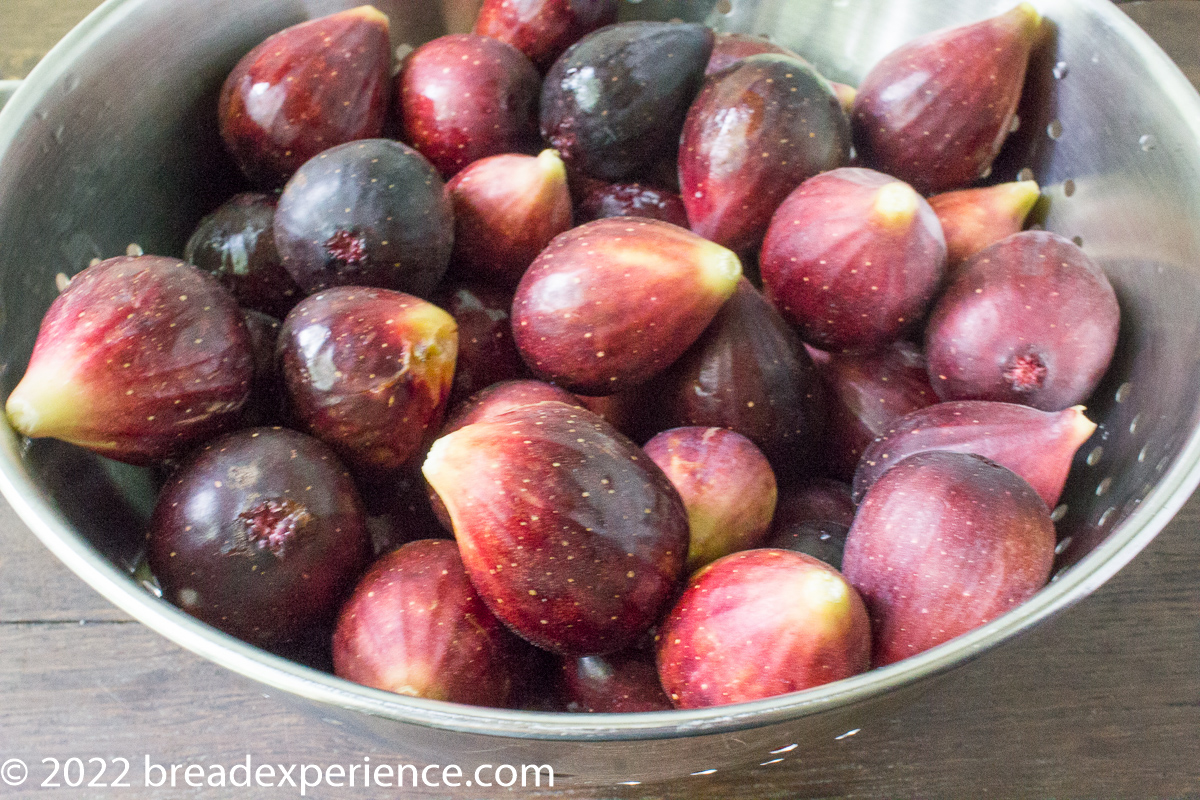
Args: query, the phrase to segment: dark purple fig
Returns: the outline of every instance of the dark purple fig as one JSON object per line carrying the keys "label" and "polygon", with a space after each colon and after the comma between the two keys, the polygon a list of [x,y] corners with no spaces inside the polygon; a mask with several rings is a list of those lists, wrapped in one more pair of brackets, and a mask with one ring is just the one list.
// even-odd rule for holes
{"label": "dark purple fig", "polygon": [[633,441],[640,444],[645,442],[660,430],[654,426],[653,411],[658,399],[655,392],[654,380],[649,383],[633,387],[611,395],[598,396],[574,395],[576,402],[604,419]]}
{"label": "dark purple fig", "polygon": [[1026,481],[1005,468],[974,454],[934,451],[909,456],[874,483],[863,499],[847,538],[842,572],[863,597],[872,619],[874,666],[890,664],[954,638],[992,620],[1029,598],[1048,581],[1054,555],[1055,531],[1046,505]]}
{"label": "dark purple fig", "polygon": [[846,536],[855,516],[856,506],[852,499],[850,485],[829,479],[814,479],[781,489],[768,537],[763,546],[791,550],[808,554],[840,570]]}
{"label": "dark purple fig", "polygon": [[334,619],[339,605],[367,564],[369,553],[362,506],[352,480],[332,451],[315,439],[283,428],[253,428],[230,434],[207,445],[179,469],[166,484],[157,502],[147,537],[147,560],[167,599],[208,624],[254,644],[278,646]]}
{"label": "dark purple fig", "polygon": [[372,286],[428,297],[447,269],[452,248],[454,224],[451,206],[438,173],[419,153],[401,143],[383,139],[370,139],[330,148],[304,164],[289,181],[280,198],[272,229],[285,268],[307,294],[335,286]]}
{"label": "dark purple fig", "polygon": [[941,283],[945,271],[946,244],[935,212],[909,185],[876,171],[860,168],[841,168],[810,178],[792,192],[773,215],[759,259],[765,294],[783,315],[798,326],[803,339],[822,349],[838,351],[871,350],[887,344],[920,319]]}
{"label": "dark purple fig", "polygon": [[484,0],[474,26],[474,33],[492,37],[511,45],[525,54],[539,70],[545,71],[567,48],[588,33],[617,21],[619,0]]}
{"label": "dark purple fig", "polygon": [[908,456],[931,449],[977,454],[1007,468],[1024,478],[1051,509],[1056,506],[1076,452],[1098,427],[1084,415],[1083,406],[1074,406],[1058,412],[1041,411],[1024,405],[987,401],[959,401],[935,404],[908,414],[896,420],[865,451],[854,477],[854,496],[858,501],[882,475]]}
{"label": "dark purple fig", "polygon": [[749,439],[731,430],[691,426],[671,429],[657,434],[644,445],[645,453],[661,468],[679,492],[688,514],[690,536],[685,571],[689,574],[729,553],[761,546],[767,535],[776,506],[777,488],[775,476],[765,456]]}
{"label": "dark purple fig", "polygon": [[678,164],[681,193],[693,231],[740,253],[758,247],[776,209],[800,183],[819,173],[843,166],[849,159],[851,137],[848,119],[828,82],[810,66],[787,56],[765,54],[742,59],[726,70],[709,78],[688,112],[679,146]]}
{"label": "dark purple fig", "polygon": [[609,25],[582,38],[554,62],[543,83],[541,102],[541,134],[570,166],[605,182],[633,179],[639,171],[668,156],[676,146],[687,110],[699,89],[714,42],[712,30],[702,24],[637,21]]}
{"label": "dark purple fig", "polygon": [[1040,189],[1036,181],[1029,180],[947,192],[930,197],[928,202],[939,218],[947,243],[947,262],[953,273],[954,268],[979,251],[1022,229],[1029,213],[1040,197]]}
{"label": "dark purple fig", "polygon": [[567,711],[597,713],[619,713],[669,710],[673,708],[660,683],[653,652],[631,649],[607,655],[597,655],[563,659],[561,666],[563,693]]}
{"label": "dark purple fig", "polygon": [[184,252],[184,260],[212,274],[229,290],[240,305],[277,318],[283,318],[302,296],[298,286],[283,266],[274,242],[272,228],[277,198],[267,194],[244,193],[234,196],[201,221],[187,242]]}
{"label": "dark purple fig", "polygon": [[926,329],[926,353],[931,384],[941,399],[980,399],[1019,403],[1054,412],[1085,401],[1106,371],[1115,350],[1121,316],[1116,296],[1103,271],[1077,245],[1055,233],[1028,231],[1012,235],[969,258],[933,308]]}
{"label": "dark purple fig", "polygon": [[284,420],[286,411],[286,391],[276,355],[276,349],[281,322],[275,318],[257,311],[244,309],[242,313],[249,333],[253,363],[253,372],[250,395],[243,409],[242,424],[246,427],[278,424]]}
{"label": "dark purple fig", "polygon": [[1030,3],[1023,2],[1006,13],[969,25],[936,31],[903,44],[872,67],[858,88],[852,117],[857,155],[863,163],[908,182],[926,195],[964,187],[986,174],[1007,136],[1022,91],[1029,55],[1039,33],[1040,15]]}
{"label": "dark purple fig", "polygon": [[285,319],[277,347],[294,417],[310,432],[332,446],[354,470],[367,475],[381,475],[399,468],[433,438],[442,421],[454,371],[457,348],[456,322],[447,312],[428,302],[404,293],[359,287],[339,287],[305,298]]}
{"label": "dark purple fig", "polygon": [[334,672],[340,677],[370,687],[416,697],[494,707],[507,707],[513,693],[519,661],[518,651],[529,647],[507,631],[481,600],[467,577],[456,543],[446,540],[429,539],[411,542],[377,560],[359,583],[340,613],[333,639]]}
{"label": "dark purple fig", "polygon": [[513,304],[513,330],[518,349],[534,373],[571,391],[595,396],[611,394],[646,381],[677,359],[698,337],[736,287],[742,267],[735,254],[684,229],[656,220],[633,218],[605,218],[577,227],[555,238],[528,269],[517,288]]}
{"label": "dark purple fig", "polygon": [[508,153],[535,153],[539,150],[538,127],[538,99],[541,86],[540,75],[526,56],[511,45],[490,37],[473,34],[451,34],[436,38],[418,48],[406,58],[396,81],[404,140],[421,152],[447,179],[479,158]]}
{"label": "dark purple fig", "polygon": [[372,479],[356,478],[368,514],[367,523],[374,556],[379,557],[409,542],[432,538],[449,538],[450,532],[448,518],[444,523],[431,502],[430,491],[419,470],[423,452],[399,469],[384,476]]}
{"label": "dark purple fig", "polygon": [[505,380],[481,390],[457,406],[447,419],[440,432],[441,437],[472,423],[493,418],[513,409],[547,401],[561,402],[583,408],[577,397],[554,385],[532,379]]}
{"label": "dark purple fig", "polygon": [[664,689],[676,708],[700,708],[755,700],[810,688],[864,672],[869,666],[871,632],[866,610],[857,592],[829,565],[802,553],[765,548],[733,553],[694,574],[686,590],[664,622],[657,637],[659,675]]}
{"label": "dark purple fig", "polygon": [[530,372],[515,347],[510,318],[512,295],[510,291],[484,284],[473,282],[453,285],[440,290],[433,302],[453,316],[458,328],[458,349],[448,408],[453,408],[461,401],[498,382],[526,378]]}
{"label": "dark purple fig", "polygon": [[448,182],[447,191],[454,209],[455,238],[452,258],[456,272],[507,286],[515,286],[534,259],[554,237],[572,227],[572,206],[564,165],[555,150],[545,150],[536,157],[516,154],[495,155],[472,163]]}
{"label": "dark purple fig", "polygon": [[808,65],[807,60],[793,51],[758,35],[736,32],[718,32],[715,36],[714,46],[705,71],[706,76],[716,73],[747,57],[764,54],[782,55],[790,57]]}
{"label": "dark purple fig", "polygon": [[688,543],[688,517],[678,494],[661,470],[637,447],[600,418],[581,408],[545,401],[473,423],[435,441],[422,471],[448,510],[469,576],[487,605],[511,629],[538,646],[567,656],[600,654],[625,649],[653,624],[677,591]]}
{"label": "dark purple fig", "polygon": [[243,172],[262,187],[282,186],[299,166],[330,146],[381,135],[389,93],[391,53],[388,18],[372,6],[366,5],[289,27],[265,40],[241,59],[222,86],[218,117],[221,136]]}
{"label": "dark purple fig", "polygon": [[692,348],[653,385],[659,409],[658,430],[683,426],[726,427],[747,437],[763,451],[779,478],[812,471],[826,424],[826,397],[811,359],[796,333],[745,279],[740,280],[736,291]]}
{"label": "dark purple fig", "polygon": [[250,339],[242,314],[230,294],[210,275],[177,259],[155,256],[109,258],[78,273],[51,304],[42,321],[26,372],[5,403],[8,420],[18,433],[32,438],[51,437],[75,444],[117,460],[144,466],[173,455],[237,425],[250,392],[253,364]]}
{"label": "dark purple fig", "polygon": [[579,223],[610,217],[640,217],[656,219],[686,228],[688,224],[686,209],[680,196],[676,193],[636,183],[610,184],[595,182],[584,194],[575,217]]}

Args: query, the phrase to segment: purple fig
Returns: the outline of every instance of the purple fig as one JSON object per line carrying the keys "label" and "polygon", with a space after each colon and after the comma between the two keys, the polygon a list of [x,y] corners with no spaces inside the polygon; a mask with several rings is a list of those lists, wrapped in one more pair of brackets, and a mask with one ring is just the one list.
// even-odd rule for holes
{"label": "purple fig", "polygon": [[841,569],[845,539],[856,512],[849,485],[830,479],[816,479],[785,487],[781,490],[768,536],[763,546],[797,551],[813,556],[837,569]]}
{"label": "purple fig", "polygon": [[446,421],[439,435],[444,436],[469,424],[487,419],[491,419],[513,409],[546,401],[560,402],[583,408],[577,397],[554,385],[532,379],[517,379],[498,382],[474,394],[456,407]]}
{"label": "purple fig", "polygon": [[619,0],[484,0],[474,26],[474,33],[492,37],[513,46],[525,54],[539,70],[545,71],[567,48],[588,33],[617,21]]}
{"label": "purple fig", "polygon": [[608,217],[642,217],[656,219],[686,228],[688,224],[686,209],[680,196],[676,193],[636,183],[610,184],[595,182],[584,194],[576,214],[577,221],[581,223]]}
{"label": "purple fig", "polygon": [[930,197],[928,202],[939,218],[947,244],[947,262],[952,271],[968,258],[986,247],[1022,230],[1026,218],[1040,196],[1040,188],[1035,181],[1029,180],[947,192]]}
{"label": "purple fig", "polygon": [[458,349],[448,408],[452,408],[476,393],[498,382],[525,378],[530,374],[514,343],[510,316],[512,292],[486,284],[472,282],[447,285],[434,297],[434,302],[453,316],[458,328]]}
{"label": "purple fig", "polygon": [[563,692],[567,711],[599,713],[621,713],[671,710],[673,706],[662,689],[653,652],[631,649],[608,655],[597,655],[563,659],[561,666]]}
{"label": "purple fig", "polygon": [[705,72],[706,76],[719,72],[745,58],[756,55],[767,54],[788,56],[805,64],[810,63],[794,51],[772,42],[768,39],[758,35],[736,32],[718,32],[715,36],[714,45]]}
{"label": "purple fig", "polygon": [[644,443],[660,430],[653,425],[653,408],[657,400],[654,382],[633,387],[611,395],[597,396],[575,395],[576,401],[581,405],[604,419],[636,443]]}
{"label": "purple fig", "polygon": [[250,338],[253,366],[250,396],[243,408],[242,424],[246,427],[280,424],[285,419],[286,393],[279,365],[275,357],[278,338],[282,323],[273,317],[253,310],[242,310]]}

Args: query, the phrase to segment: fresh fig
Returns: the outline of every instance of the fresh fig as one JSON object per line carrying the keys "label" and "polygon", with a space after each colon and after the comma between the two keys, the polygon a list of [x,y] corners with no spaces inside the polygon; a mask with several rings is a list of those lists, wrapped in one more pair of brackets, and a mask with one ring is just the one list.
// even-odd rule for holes
{"label": "fresh fig", "polygon": [[243,309],[243,314],[250,340],[253,363],[253,369],[250,394],[244,407],[242,424],[247,427],[279,424],[285,420],[286,394],[281,372],[275,354],[281,322],[275,318],[257,311]]}
{"label": "fresh fig", "polygon": [[686,209],[680,196],[676,193],[636,183],[624,183],[610,184],[597,182],[584,193],[576,215],[579,224],[607,217],[642,217],[656,219],[686,228],[688,224]]}
{"label": "fresh fig", "polygon": [[388,18],[372,6],[364,5],[286,28],[265,40],[241,59],[225,81],[220,95],[218,120],[221,136],[243,172],[263,188],[281,187],[302,164],[325,149],[350,141],[380,136],[387,109],[391,53]]}
{"label": "fresh fig", "polygon": [[941,283],[945,271],[946,245],[939,221],[927,202],[909,185],[870,169],[841,168],[810,178],[792,192],[773,215],[759,260],[765,295],[798,328],[805,341],[825,350],[872,350],[886,345],[921,318]]}
{"label": "fresh fig", "polygon": [[458,328],[458,348],[448,407],[452,408],[478,392],[498,382],[526,378],[530,373],[514,344],[510,316],[512,292],[485,284],[472,282],[453,284],[440,290],[434,299],[435,304],[452,315]]}
{"label": "fresh fig", "polygon": [[474,26],[474,33],[492,37],[513,46],[525,54],[539,70],[545,71],[571,45],[588,33],[617,21],[619,0],[484,0]]}
{"label": "fresh fig", "polygon": [[883,475],[866,493],[847,538],[842,573],[863,596],[872,620],[874,666],[888,665],[954,638],[992,620],[1029,598],[1048,581],[1054,556],[1055,532],[1047,506],[1028,483],[1011,471],[975,454],[932,451],[912,455]]}
{"label": "fresh fig", "polygon": [[32,438],[49,437],[63,440],[120,461],[144,465],[169,457],[237,425],[250,392],[253,367],[251,344],[245,321],[232,296],[210,275],[177,259],[148,255],[107,259],[78,273],[55,299],[43,318],[26,372],[5,403],[8,420],[18,433]]}
{"label": "fresh fig", "polygon": [[534,373],[573,392],[594,395],[610,394],[648,380],[678,358],[699,336],[735,288],[742,271],[739,259],[732,252],[677,226],[651,219],[603,218],[560,235],[539,255],[518,284],[513,304],[513,330],[518,349]]}
{"label": "fresh fig", "polygon": [[608,655],[597,655],[563,659],[561,667],[564,698],[567,711],[599,713],[621,713],[671,710],[673,706],[662,689],[653,652],[631,649]]}
{"label": "fresh fig", "polygon": [[653,380],[649,383],[633,387],[614,394],[599,396],[575,395],[576,401],[581,405],[604,419],[637,444],[643,444],[660,430],[653,423],[653,409],[658,399]]}
{"label": "fresh fig", "polygon": [[748,57],[763,54],[769,54],[787,56],[809,65],[807,60],[793,51],[775,43],[764,37],[752,34],[737,32],[717,32],[715,36],[713,49],[705,70],[706,77],[719,72]]}
{"label": "fresh fig", "polygon": [[476,393],[457,406],[447,419],[440,432],[441,437],[475,422],[495,418],[513,409],[546,401],[554,401],[583,408],[577,397],[554,385],[531,379],[515,379],[498,382]]}
{"label": "fresh fig", "polygon": [[426,157],[447,179],[472,162],[486,157],[507,153],[538,152],[538,100],[541,83],[537,70],[523,53],[498,39],[474,34],[451,34],[437,38],[417,48],[406,59],[397,80],[398,105],[401,111],[402,137]]}
{"label": "fresh fig", "polygon": [[1023,2],[1006,13],[968,25],[936,31],[903,44],[872,67],[858,88],[853,114],[855,145],[860,161],[910,184],[925,195],[965,187],[987,172],[1008,135],[1023,86],[1029,56],[1039,32],[1041,16],[1029,2]]}
{"label": "fresh fig", "polygon": [[1090,395],[1111,362],[1118,335],[1120,311],[1115,293],[1102,269],[1072,242],[1054,233],[1028,230],[1008,237],[969,258],[934,306],[925,330],[926,353],[931,384],[941,399],[979,399],[1019,403],[1055,412],[1080,403]]}
{"label": "fresh fig", "polygon": [[560,56],[547,73],[542,90],[540,123],[542,136],[575,168],[593,177],[607,181],[622,181],[636,177],[639,171],[666,157],[678,144],[684,117],[701,84],[714,41],[712,29],[700,24],[637,21],[612,24],[585,36]]}
{"label": "fresh fig", "polygon": [[848,161],[851,139],[849,122],[828,82],[810,66],[787,56],[767,54],[748,57],[708,79],[687,113],[679,146],[678,164],[681,193],[692,231],[740,253],[758,247],[775,210],[802,181],[822,172],[841,167]]}
{"label": "fresh fig", "polygon": [[1027,216],[1040,197],[1040,189],[1036,181],[1028,180],[947,192],[930,197],[928,201],[939,218],[947,243],[947,263],[952,270],[968,258],[986,247],[1022,230]]}
{"label": "fresh fig", "polygon": [[814,687],[866,671],[870,660],[870,624],[861,598],[839,573],[825,563],[801,553],[765,548],[730,554],[696,573],[658,633],[658,668],[663,687],[676,708],[696,708],[750,701]]}
{"label": "fresh fig", "polygon": [[815,557],[837,569],[841,569],[845,540],[856,511],[849,485],[831,479],[819,478],[786,486],[781,490],[768,536],[763,546],[797,551]]}
{"label": "fresh fig", "polygon": [[565,655],[603,654],[627,648],[656,621],[677,590],[687,549],[688,519],[681,498],[661,470],[631,442],[598,417],[585,410],[553,401],[522,407],[460,428],[433,443],[422,473],[447,507],[469,576],[487,605],[511,629],[537,646]]}
{"label": "fresh fig", "polygon": [[1083,406],[1074,406],[1058,412],[1047,412],[1016,404],[988,401],[960,401],[934,404],[900,417],[865,450],[854,477],[854,497],[859,501],[880,477],[903,459],[916,453],[937,450],[971,453],[982,456],[1015,472],[1030,484],[1050,509],[1055,507],[1061,494],[1075,453],[1097,428],[1096,424],[1085,417]]}

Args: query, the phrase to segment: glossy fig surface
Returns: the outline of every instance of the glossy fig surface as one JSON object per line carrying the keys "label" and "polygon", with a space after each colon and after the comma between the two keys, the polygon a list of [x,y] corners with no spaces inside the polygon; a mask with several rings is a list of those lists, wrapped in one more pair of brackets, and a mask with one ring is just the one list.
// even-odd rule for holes
{"label": "glossy fig surface", "polygon": [[473,29],[475,33],[492,37],[513,46],[525,54],[539,70],[545,71],[567,48],[588,33],[617,21],[619,0],[484,0]]}
{"label": "glossy fig surface", "polygon": [[608,217],[643,217],[661,220],[684,228],[688,227],[686,208],[677,193],[637,183],[618,183],[614,184],[596,183],[585,192],[577,210],[576,219],[580,223]]}
{"label": "glossy fig surface", "polygon": [[479,391],[455,407],[442,428],[441,435],[445,435],[474,422],[496,417],[513,409],[546,401],[553,401],[583,407],[576,396],[552,384],[533,379],[515,379],[498,382]]}
{"label": "glossy fig surface", "polygon": [[738,32],[717,32],[715,36],[713,49],[706,67],[706,76],[720,71],[749,56],[768,54],[788,56],[807,64],[807,60],[791,50],[775,43],[762,36]]}
{"label": "glossy fig surface", "polygon": [[561,666],[562,686],[566,710],[576,712],[603,713],[620,713],[671,710],[673,706],[661,687],[653,652],[631,649],[617,653],[563,659]]}
{"label": "glossy fig surface", "polygon": [[246,427],[283,424],[286,413],[286,393],[280,368],[275,356],[279,332],[282,326],[281,321],[258,311],[243,309],[243,315],[250,338],[253,366],[250,394],[243,409],[242,424]]}
{"label": "glossy fig surface", "polygon": [[514,344],[511,323],[512,292],[505,289],[477,282],[447,285],[434,296],[434,303],[452,316],[458,328],[458,347],[448,408],[452,408],[459,403],[498,382],[526,378],[530,373]]}
{"label": "glossy fig surface", "polygon": [[791,550],[808,554],[829,564],[836,569],[841,569],[845,540],[856,511],[849,485],[832,479],[818,478],[789,485],[781,489],[768,536],[763,546]]}
{"label": "glossy fig surface", "polygon": [[947,241],[947,261],[952,270],[971,256],[988,246],[1022,230],[1027,216],[1040,197],[1040,188],[1035,181],[1030,180],[997,184],[992,186],[952,191],[932,196],[928,200],[938,217]]}

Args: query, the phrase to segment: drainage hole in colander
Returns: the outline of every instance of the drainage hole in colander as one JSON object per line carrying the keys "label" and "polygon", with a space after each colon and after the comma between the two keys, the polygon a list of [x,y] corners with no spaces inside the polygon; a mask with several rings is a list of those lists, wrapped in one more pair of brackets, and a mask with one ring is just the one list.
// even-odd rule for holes
{"label": "drainage hole in colander", "polygon": [[1023,167],[1017,174],[1017,181],[1028,181],[1035,180],[1034,172],[1031,167]]}
{"label": "drainage hole in colander", "polygon": [[781,754],[790,752],[798,747],[798,743],[794,743],[769,751],[770,754],[773,755]]}
{"label": "drainage hole in colander", "polygon": [[1110,507],[1104,511],[1096,521],[1096,527],[1098,528],[1106,525],[1116,511],[1115,507]]}
{"label": "drainage hole in colander", "polygon": [[759,766],[765,766],[782,762],[785,759],[781,758],[776,758],[764,762],[760,762]]}
{"label": "drainage hole in colander", "polygon": [[1010,133],[1015,133],[1020,129],[1021,121],[1019,115],[1014,114],[1010,123],[1009,130]]}
{"label": "drainage hole in colander", "polygon": [[725,15],[732,13],[732,2],[729,0],[719,0],[714,9],[719,13]]}
{"label": "drainage hole in colander", "polygon": [[713,768],[703,770],[691,773],[691,776],[702,776],[714,774],[718,771]]}
{"label": "drainage hole in colander", "polygon": [[1052,72],[1053,76],[1057,79],[1065,78],[1068,75],[1069,71],[1068,65],[1063,61],[1059,61],[1054,65]]}
{"label": "drainage hole in colander", "polygon": [[1061,121],[1055,118],[1047,127],[1047,135],[1052,140],[1057,140],[1061,138],[1063,131],[1063,127]]}
{"label": "drainage hole in colander", "polygon": [[1087,466],[1095,466],[1101,459],[1103,455],[1103,449],[1101,446],[1097,446],[1089,453],[1086,459]]}
{"label": "drainage hole in colander", "polygon": [[1157,139],[1151,134],[1144,134],[1139,139],[1139,144],[1142,150],[1146,152],[1154,150],[1157,146]]}
{"label": "drainage hole in colander", "polygon": [[1072,536],[1067,536],[1058,542],[1055,548],[1055,554],[1059,555],[1068,547],[1072,540]]}
{"label": "drainage hole in colander", "polygon": [[137,242],[128,244],[126,250],[126,255],[130,257],[139,257],[144,255],[144,250]]}
{"label": "drainage hole in colander", "polygon": [[1140,463],[1144,463],[1148,454],[1149,448],[1149,444],[1143,446],[1139,453],[1136,460]]}
{"label": "drainage hole in colander", "polygon": [[1131,421],[1128,429],[1130,434],[1135,434],[1140,424],[1141,418],[1141,414],[1136,414]]}
{"label": "drainage hole in colander", "polygon": [[1116,402],[1123,403],[1129,396],[1132,390],[1132,383],[1126,382],[1119,387],[1115,395]]}
{"label": "drainage hole in colander", "polygon": [[1111,487],[1112,481],[1112,477],[1106,477],[1100,481],[1095,490],[1096,496],[1105,496]]}
{"label": "drainage hole in colander", "polygon": [[1066,179],[1063,183],[1062,190],[1065,197],[1071,197],[1075,192],[1076,187],[1074,181],[1071,179]]}
{"label": "drainage hole in colander", "polygon": [[1059,504],[1053,511],[1051,514],[1051,520],[1056,523],[1062,520],[1066,515],[1068,511],[1068,504]]}

